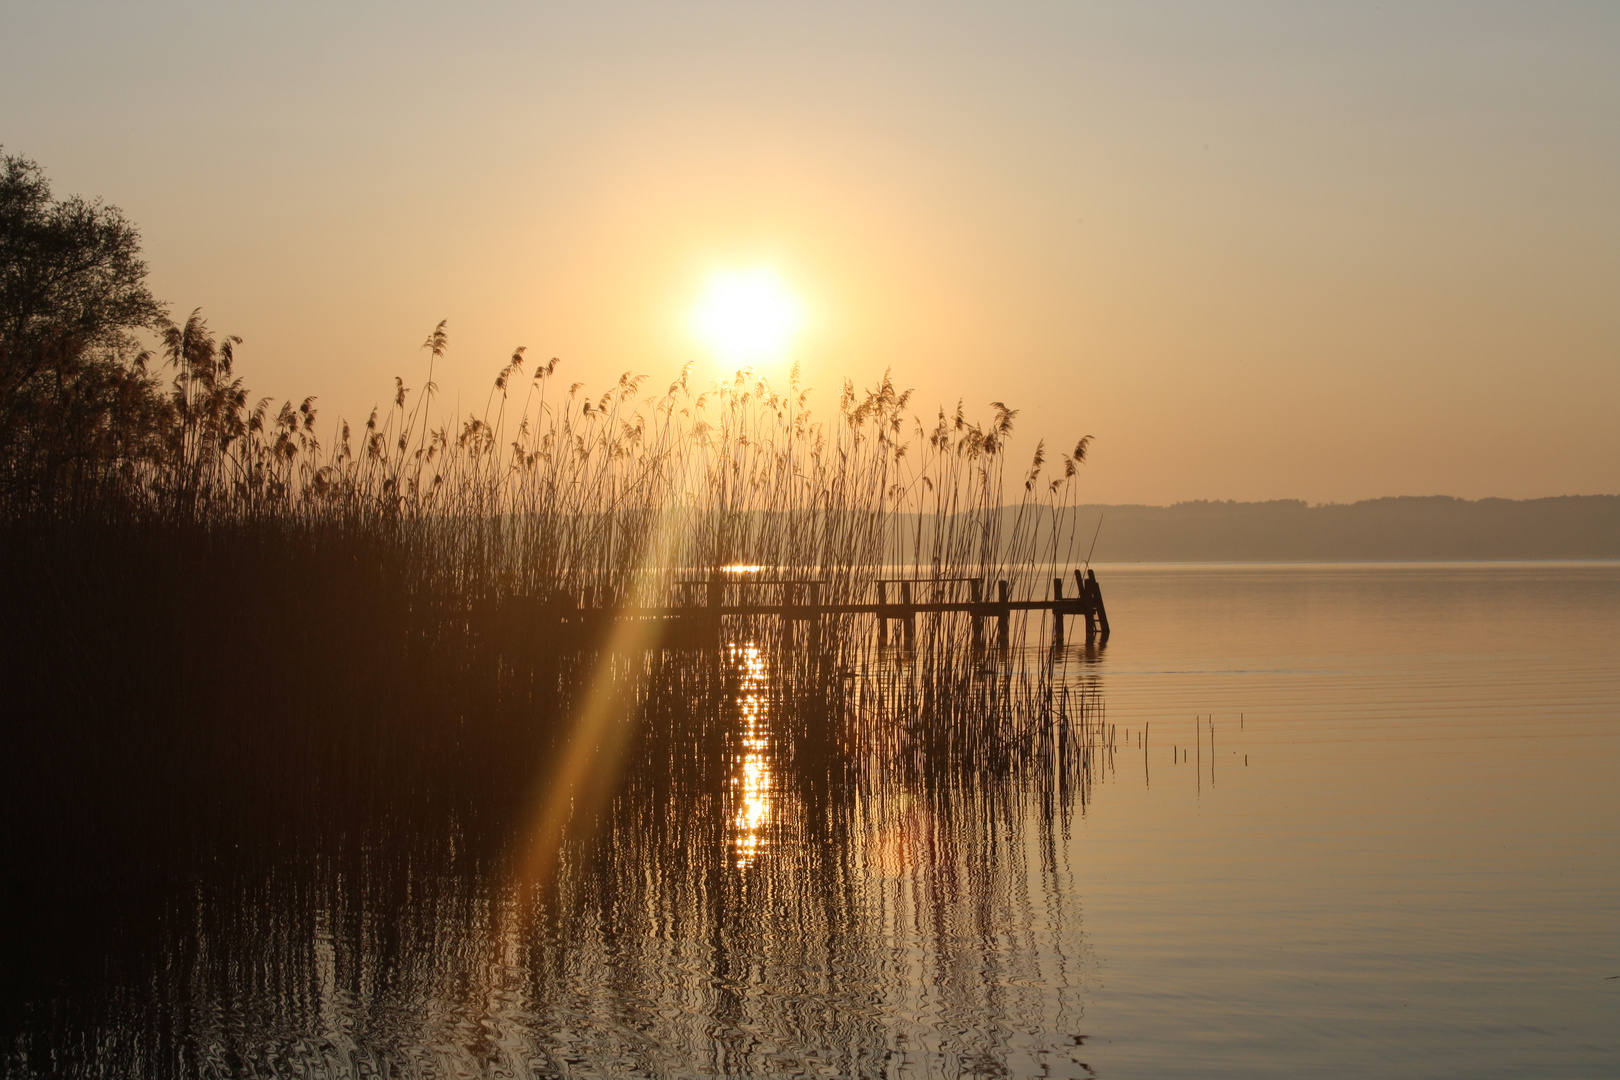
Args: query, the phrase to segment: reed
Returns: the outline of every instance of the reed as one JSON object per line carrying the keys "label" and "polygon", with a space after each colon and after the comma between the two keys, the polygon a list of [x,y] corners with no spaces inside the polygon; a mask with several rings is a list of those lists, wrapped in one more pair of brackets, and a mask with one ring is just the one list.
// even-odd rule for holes
{"label": "reed", "polygon": [[[483,413],[433,422],[434,372],[449,344],[443,323],[427,338],[427,377],[415,392],[398,379],[389,407],[374,410],[358,436],[342,421],[323,442],[313,397],[272,410],[268,398],[254,403],[233,368],[235,338],[217,342],[195,312],[184,325],[166,327],[162,354],[173,375],[156,451],[114,448],[64,496],[12,484],[3,509],[8,519],[116,514],[209,529],[269,528],[282,534],[365,536],[398,551],[414,573],[408,585],[422,600],[593,595],[601,603],[675,604],[681,571],[745,563],[823,576],[833,603],[868,589],[877,568],[928,579],[1013,577],[1036,562],[1044,524],[1047,558],[1071,553],[1074,540],[1056,528],[1090,437],[1063,458],[1063,475],[1043,485],[1044,445],[1038,447],[1021,489],[1004,485],[1007,446],[1017,413],[998,402],[983,425],[941,410],[931,430],[907,412],[910,396],[887,376],[863,393],[846,381],[833,416],[813,416],[796,367],[782,391],[748,372],[700,391],[683,374],[662,393],[643,393],[646,379],[626,374],[598,397],[557,383],[558,360],[531,367],[519,348],[497,375]],[[1009,528],[1002,506],[1016,506]]]}
{"label": "reed", "polygon": [[[230,831],[267,835],[357,815],[437,814],[472,799],[496,806],[532,802],[594,676],[615,664],[632,686],[660,677],[720,686],[726,664],[667,635],[642,641],[649,655],[618,658],[607,625],[582,638],[541,616],[559,606],[681,606],[722,566],[768,566],[770,587],[725,575],[728,594],[775,589],[777,601],[815,581],[826,604],[870,600],[880,578],[914,578],[919,600],[964,599],[971,583],[1011,582],[1023,597],[1042,587],[1037,563],[1074,545],[1058,531],[1088,439],[1063,458],[1062,475],[1043,482],[1044,449],[1011,486],[1004,479],[1016,412],[997,402],[984,423],[941,410],[931,427],[909,413],[910,397],[887,376],[867,391],[846,383],[830,416],[816,416],[796,369],[781,390],[749,372],[701,390],[683,373],[659,391],[628,373],[599,395],[560,380],[557,360],[532,365],[519,348],[498,373],[481,414],[435,419],[433,374],[449,347],[443,323],[425,341],[426,377],[415,390],[403,382],[358,432],[339,422],[326,438],[313,401],[253,402],[234,366],[235,339],[216,340],[196,313],[162,338],[170,382],[156,435],[100,459],[68,486],[9,485],[0,508],[0,670],[15,716],[3,802],[6,858],[49,879],[65,841],[80,864],[136,875],[170,865],[179,833],[203,850]],[[779,693],[827,739],[809,749],[828,769],[971,778],[1054,755],[1092,769],[1097,741],[1062,701],[1062,675],[1036,621],[1015,617],[1011,649],[978,649],[968,616],[922,616],[909,650],[881,649],[871,616],[826,616],[814,641],[776,617],[726,626],[727,639],[760,643]],[[626,691],[630,708],[652,691]]]}
{"label": "reed", "polygon": [[[974,838],[983,865],[1039,798],[1045,830],[1083,807],[1114,754],[1101,700],[1049,645],[1043,620],[1015,613],[1004,645],[965,613],[918,615],[891,648],[871,614],[736,617],[692,635],[677,619],[637,624],[616,615],[705,604],[869,604],[885,582],[923,602],[1047,596],[1043,562],[1074,560],[1073,490],[1090,438],[1050,465],[1043,445],[1024,469],[1008,460],[1017,412],[998,402],[979,420],[959,406],[923,421],[888,374],[868,389],[844,383],[823,416],[795,369],[781,387],[748,372],[703,388],[684,371],[666,387],[629,374],[593,393],[515,349],[474,414],[446,415],[434,382],[450,348],[443,323],[424,341],[421,380],[396,379],[391,396],[358,427],[322,421],[313,397],[278,404],[253,396],[237,367],[238,338],[213,335],[199,311],[172,325],[145,287],[137,235],[115,210],[74,200],[54,204],[36,166],[0,159],[0,192],[29,212],[6,219],[11,234],[61,239],[60,221],[98,225],[71,244],[10,243],[6,259],[78,266],[87,244],[113,269],[61,295],[22,295],[12,285],[44,277],[13,272],[0,287],[0,669],[8,750],[0,759],[0,913],[14,932],[0,946],[0,1038],[18,1072],[74,1074],[62,1062],[97,1058],[83,1046],[63,1054],[28,1016],[63,986],[149,985],[152,970],[208,972],[296,972],[311,954],[274,931],[220,935],[173,919],[189,908],[230,919],[268,891],[311,888],[310,866],[333,867],[334,904],[397,911],[435,875],[456,876],[493,896],[549,888],[534,906],[562,925],[640,919],[638,899],[607,883],[641,880],[659,907],[724,928],[730,917],[686,898],[713,894],[750,919],[775,909],[766,892],[688,852],[755,843],[819,852],[809,878],[841,887],[859,876],[847,844],[868,814],[893,814],[896,833],[933,819]],[[741,830],[734,774],[752,754],[772,770],[774,813]],[[839,915],[831,893],[803,907],[806,919],[828,917],[828,941],[864,934],[876,950],[886,929]],[[211,968],[202,941],[270,951]],[[170,1032],[153,1032],[151,1072],[176,1072]],[[569,853],[526,875],[537,846]],[[393,972],[387,944],[364,965]]]}

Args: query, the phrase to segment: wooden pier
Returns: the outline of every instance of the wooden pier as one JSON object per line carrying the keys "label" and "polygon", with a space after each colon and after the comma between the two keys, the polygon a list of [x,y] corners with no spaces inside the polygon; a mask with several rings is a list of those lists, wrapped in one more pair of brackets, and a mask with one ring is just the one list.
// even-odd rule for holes
{"label": "wooden pier", "polygon": [[[897,624],[902,644],[908,648],[915,645],[917,616],[927,614],[967,614],[972,620],[972,644],[981,648],[993,621],[996,645],[1004,650],[1010,643],[1013,612],[1045,612],[1052,620],[1051,645],[1062,648],[1066,639],[1065,620],[1083,618],[1085,640],[1107,642],[1110,632],[1107,611],[1093,571],[1073,570],[1074,590],[1065,596],[1065,578],[1054,576],[1049,598],[1014,600],[1011,581],[998,580],[993,598],[987,597],[984,578],[886,578],[875,581],[876,597],[870,602],[823,603],[824,580],[753,579],[722,570],[710,573],[706,578],[677,582],[679,589],[695,594],[693,603],[664,607],[601,604],[592,588],[575,598],[562,597],[529,609],[529,616],[559,622],[562,628],[588,628],[623,620],[659,620],[718,640],[724,618],[779,617],[790,634],[802,623],[812,644],[819,639],[821,620],[831,616],[868,615],[877,619],[879,643],[889,645],[892,625]],[[778,589],[779,602],[725,602],[727,589],[755,592]],[[951,585],[967,585],[968,598],[954,600],[922,599],[949,591]]]}

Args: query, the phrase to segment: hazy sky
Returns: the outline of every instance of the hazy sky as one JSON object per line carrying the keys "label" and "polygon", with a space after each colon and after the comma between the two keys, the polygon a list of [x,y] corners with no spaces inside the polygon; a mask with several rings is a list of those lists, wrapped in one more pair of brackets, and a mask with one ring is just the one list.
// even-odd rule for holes
{"label": "hazy sky", "polygon": [[812,386],[871,382],[887,366],[926,403],[1021,407],[1019,452],[1095,434],[1087,500],[1161,502],[1192,498],[1347,500],[1389,494],[1538,495],[1620,492],[1620,4],[804,4],[0,4],[0,145],[44,164],[59,194],[101,195],[141,225],[155,290],[181,314],[200,305],[216,330],[243,335],[242,366],[260,393],[320,396],[323,420],[358,418],[389,394],[395,373],[420,386],[423,337],[448,317],[453,361],[440,386],[476,412],[512,346],[564,359],[563,375],[599,386],[631,368],[665,383],[687,359],[706,377],[717,369],[688,331],[687,314],[711,271],[769,265],[802,296],[806,325],[795,351]]}

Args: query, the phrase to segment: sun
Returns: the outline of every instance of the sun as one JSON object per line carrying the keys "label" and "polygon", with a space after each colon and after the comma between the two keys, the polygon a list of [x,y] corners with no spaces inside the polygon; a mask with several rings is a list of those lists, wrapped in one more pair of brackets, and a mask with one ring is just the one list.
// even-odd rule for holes
{"label": "sun", "polygon": [[804,307],[774,272],[763,267],[749,270],[717,272],[710,277],[691,317],[691,329],[720,362],[729,365],[744,365],[782,361],[804,323]]}

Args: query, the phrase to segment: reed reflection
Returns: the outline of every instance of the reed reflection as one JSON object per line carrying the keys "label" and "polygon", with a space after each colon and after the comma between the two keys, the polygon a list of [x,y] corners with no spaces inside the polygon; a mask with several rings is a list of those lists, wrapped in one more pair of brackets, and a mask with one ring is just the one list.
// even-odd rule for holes
{"label": "reed reflection", "polygon": [[486,797],[460,805],[397,803],[305,837],[291,835],[213,867],[168,901],[151,934],[110,944],[130,976],[110,985],[102,969],[14,1033],[12,1075],[67,1060],[55,1073],[90,1075],[111,1061],[127,1075],[559,1075],[1017,1073],[1070,1071],[1090,971],[1066,835],[1109,751],[1095,691],[1066,694],[953,664],[908,663],[865,678],[833,669],[821,676],[771,637],[742,637],[721,650],[652,650],[581,664],[575,694],[593,694],[624,741],[599,752],[621,762],[613,790],[595,810],[579,800],[544,889],[509,872],[531,835],[523,801],[507,813]]}

